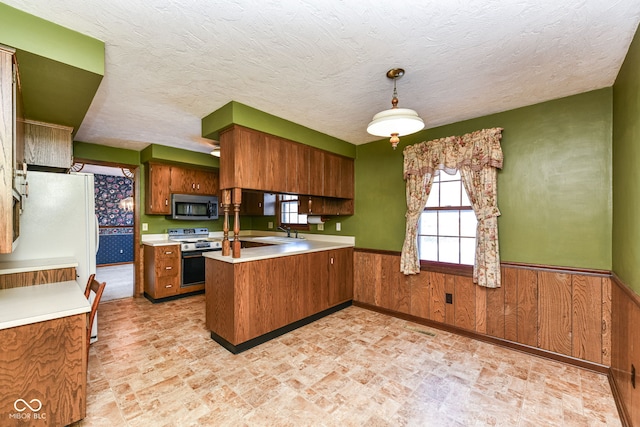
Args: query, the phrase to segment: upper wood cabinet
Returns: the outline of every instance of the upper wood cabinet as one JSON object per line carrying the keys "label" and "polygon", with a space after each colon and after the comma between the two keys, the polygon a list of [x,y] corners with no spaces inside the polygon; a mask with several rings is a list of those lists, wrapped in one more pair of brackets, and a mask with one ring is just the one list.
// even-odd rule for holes
{"label": "upper wood cabinet", "polygon": [[145,214],[154,214],[171,215],[171,204],[170,202],[171,194],[184,194],[217,195],[218,191],[218,172],[214,170],[205,170],[154,162],[149,162],[145,167],[146,176],[145,180],[146,186],[146,193]]}
{"label": "upper wood cabinet", "polygon": [[282,138],[235,125],[220,134],[221,155],[220,160],[220,188],[224,189],[239,188],[262,191],[344,198],[354,198],[354,163],[353,159],[311,147]]}
{"label": "upper wood cabinet", "polygon": [[242,191],[242,198],[239,215],[256,216],[271,216],[275,215],[276,207],[276,194],[270,193],[247,191]]}
{"label": "upper wood cabinet", "polygon": [[72,136],[73,128],[52,124],[28,120],[24,120],[24,160],[28,165],[49,168],[54,168],[69,169],[73,163],[73,151]]}
{"label": "upper wood cabinet", "polygon": [[300,196],[298,200],[298,211],[300,214],[315,215],[354,215],[354,206],[353,199],[334,198],[315,196]]}
{"label": "upper wood cabinet", "polygon": [[146,214],[162,214],[167,215],[171,214],[170,197],[171,166],[166,164],[154,163],[149,162],[146,166],[145,171],[145,181],[146,185],[145,198],[146,196],[145,211]]}
{"label": "upper wood cabinet", "polygon": [[218,175],[216,172],[182,167],[172,165],[170,175],[170,192],[178,194],[188,194],[215,195],[218,191]]}

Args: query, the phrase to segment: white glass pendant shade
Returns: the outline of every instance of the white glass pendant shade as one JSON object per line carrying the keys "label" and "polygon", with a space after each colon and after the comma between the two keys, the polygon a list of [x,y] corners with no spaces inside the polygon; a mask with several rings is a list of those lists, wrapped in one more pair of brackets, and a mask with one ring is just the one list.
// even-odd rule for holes
{"label": "white glass pendant shade", "polygon": [[367,132],[372,135],[384,137],[390,137],[390,142],[394,150],[395,150],[399,142],[399,137],[417,132],[421,130],[425,127],[424,123],[415,110],[397,107],[399,101],[396,88],[396,80],[404,75],[404,70],[400,68],[395,68],[388,71],[386,76],[394,81],[394,87],[392,101],[392,108],[375,114],[372,120],[367,127]]}
{"label": "white glass pendant shade", "polygon": [[417,112],[411,109],[401,108],[393,108],[378,113],[374,115],[373,119],[369,124],[367,128],[367,133],[377,136],[386,137],[391,137],[394,133],[398,136],[408,135],[422,130],[425,126],[423,120],[418,116]]}

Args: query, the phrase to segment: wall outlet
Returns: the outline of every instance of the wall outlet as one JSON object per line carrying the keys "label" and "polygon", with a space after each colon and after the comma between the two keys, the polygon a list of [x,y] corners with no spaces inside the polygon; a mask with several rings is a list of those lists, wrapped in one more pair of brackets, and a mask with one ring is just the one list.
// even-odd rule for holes
{"label": "wall outlet", "polygon": [[324,224],[317,224],[317,230],[320,231],[324,231]]}
{"label": "wall outlet", "polygon": [[268,222],[268,229],[273,229],[274,223],[272,222]]}
{"label": "wall outlet", "polygon": [[445,296],[445,300],[447,304],[452,304],[453,302],[453,297],[451,293],[446,293]]}
{"label": "wall outlet", "polygon": [[148,223],[142,223],[142,231],[148,231]]}
{"label": "wall outlet", "polygon": [[338,222],[336,224],[336,231],[341,231],[341,224],[342,223]]}

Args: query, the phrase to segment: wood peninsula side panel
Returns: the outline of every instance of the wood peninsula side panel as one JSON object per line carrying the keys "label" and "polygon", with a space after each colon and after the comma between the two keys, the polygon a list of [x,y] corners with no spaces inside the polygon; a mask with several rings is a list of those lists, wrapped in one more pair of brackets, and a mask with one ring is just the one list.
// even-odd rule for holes
{"label": "wood peninsula side panel", "polygon": [[[0,418],[3,426],[22,426],[27,425],[50,426],[68,425],[85,417],[86,413],[87,364],[86,355],[86,329],[87,315],[83,313],[77,315],[0,330],[0,391]],[[33,408],[39,405],[36,399],[42,404],[40,410],[18,412],[14,408],[14,403],[20,399],[30,403]],[[25,419],[17,416],[30,417]]]}
{"label": "wood peninsula side panel", "polygon": [[351,300],[353,293],[352,289],[353,248],[330,250],[246,262],[230,263],[208,258],[206,262],[206,323],[208,329],[234,346],[239,345],[263,336]]}

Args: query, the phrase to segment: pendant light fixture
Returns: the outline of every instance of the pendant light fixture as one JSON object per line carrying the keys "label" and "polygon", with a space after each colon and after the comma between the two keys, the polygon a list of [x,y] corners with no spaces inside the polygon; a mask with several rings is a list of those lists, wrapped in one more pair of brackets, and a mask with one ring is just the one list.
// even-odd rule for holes
{"label": "pendant light fixture", "polygon": [[372,135],[384,137],[389,136],[393,149],[395,150],[399,141],[399,137],[411,134],[419,131],[424,128],[424,121],[418,116],[417,112],[411,109],[398,108],[398,99],[396,87],[396,80],[404,75],[404,69],[398,68],[390,69],[385,75],[392,80],[394,85],[392,102],[392,108],[378,113],[373,118],[367,128],[367,132]]}

